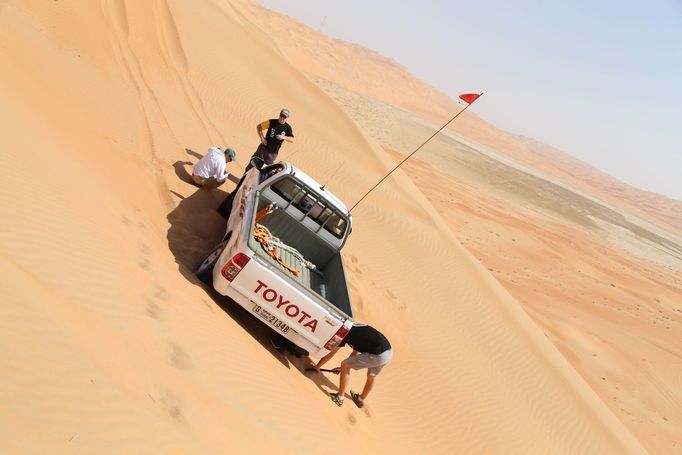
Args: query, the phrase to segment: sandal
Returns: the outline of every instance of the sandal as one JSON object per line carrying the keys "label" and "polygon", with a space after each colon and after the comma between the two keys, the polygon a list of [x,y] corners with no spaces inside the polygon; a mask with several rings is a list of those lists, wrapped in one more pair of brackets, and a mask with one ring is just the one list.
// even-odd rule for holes
{"label": "sandal", "polygon": [[351,398],[358,408],[362,408],[364,406],[364,402],[360,396],[361,395],[352,391],[351,392]]}
{"label": "sandal", "polygon": [[340,397],[338,393],[329,393],[328,395],[335,404],[340,407],[343,405],[344,399],[341,397]]}

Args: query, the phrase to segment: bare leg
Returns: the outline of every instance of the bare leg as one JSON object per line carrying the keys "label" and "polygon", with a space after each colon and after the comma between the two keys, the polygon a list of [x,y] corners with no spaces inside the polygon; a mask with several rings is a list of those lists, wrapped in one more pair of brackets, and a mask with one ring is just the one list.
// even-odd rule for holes
{"label": "bare leg", "polygon": [[339,386],[338,393],[340,397],[343,397],[346,391],[350,374],[350,367],[343,361],[340,367],[340,373]]}
{"label": "bare leg", "polygon": [[360,393],[360,397],[363,401],[365,400],[372,389],[374,384],[375,376],[371,375],[368,374],[367,376],[365,385],[361,394]]}

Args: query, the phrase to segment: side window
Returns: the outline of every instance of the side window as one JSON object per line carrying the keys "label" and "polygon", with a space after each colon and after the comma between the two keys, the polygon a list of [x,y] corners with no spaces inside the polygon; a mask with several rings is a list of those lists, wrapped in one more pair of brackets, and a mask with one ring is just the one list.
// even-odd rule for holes
{"label": "side window", "polygon": [[288,201],[292,201],[295,196],[300,196],[296,199],[298,199],[304,195],[300,186],[299,186],[292,180],[288,178],[284,178],[272,184],[271,187],[275,193],[279,195]]}
{"label": "side window", "polygon": [[307,196],[305,192],[301,187],[297,187],[293,197],[291,201],[293,205],[300,208],[304,203],[303,201]]}
{"label": "side window", "polygon": [[336,238],[341,238],[345,232],[346,228],[346,220],[336,213],[333,213],[325,224],[324,226],[326,230],[333,234]]}
{"label": "side window", "polygon": [[319,217],[318,218],[320,223],[325,223],[329,218],[333,212],[332,209],[328,208],[324,208]]}
{"label": "side window", "polygon": [[325,206],[321,203],[318,200],[312,207],[309,212],[309,217],[313,219],[319,224],[321,224],[320,220],[320,216],[323,212],[325,210]]}
{"label": "side window", "polygon": [[[314,198],[310,194],[305,194],[302,198],[298,199],[294,204],[303,212],[309,212],[316,202]],[[310,214],[307,215],[311,218]]]}

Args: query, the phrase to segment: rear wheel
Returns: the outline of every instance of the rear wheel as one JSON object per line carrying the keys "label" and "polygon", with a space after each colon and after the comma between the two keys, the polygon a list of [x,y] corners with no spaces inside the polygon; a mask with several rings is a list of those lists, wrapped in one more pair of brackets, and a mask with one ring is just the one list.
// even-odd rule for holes
{"label": "rear wheel", "polygon": [[224,249],[227,242],[225,240],[211,250],[202,261],[197,266],[194,270],[195,275],[199,278],[199,280],[208,285],[213,285],[213,269],[217,260]]}
{"label": "rear wheel", "polygon": [[[219,206],[216,210],[225,220],[228,220],[231,213],[233,203],[236,191],[240,187],[238,187],[228,195]],[[241,185],[241,180],[240,183]]]}

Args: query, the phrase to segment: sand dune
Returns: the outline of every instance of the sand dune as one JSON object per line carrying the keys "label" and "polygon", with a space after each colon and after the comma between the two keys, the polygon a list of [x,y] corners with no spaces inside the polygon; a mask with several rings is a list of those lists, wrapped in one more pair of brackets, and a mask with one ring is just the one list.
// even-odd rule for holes
{"label": "sand dune", "polygon": [[[682,396],[677,392],[682,370],[677,350],[681,337],[679,315],[682,311],[682,238],[618,207],[633,199],[655,201],[660,216],[667,212],[665,198],[640,191],[629,192],[621,183],[592,169],[583,175],[596,175],[618,193],[631,196],[612,205],[613,198],[599,191],[584,192],[585,186],[572,187],[551,176],[544,166],[542,173],[459,135],[440,134],[403,167],[464,245],[524,307],[552,341],[620,420],[654,453],[675,453],[679,447]],[[381,92],[366,96],[314,75],[312,79],[335,100],[398,161],[441,126],[415,116],[412,112],[383,101]],[[566,157],[564,172],[584,172],[574,159]],[[556,150],[550,159],[563,158]],[[289,52],[307,52],[301,46]]]}
{"label": "sand dune", "polygon": [[[364,47],[322,35],[306,26],[284,15],[270,11],[258,5],[252,5],[248,10],[249,18],[260,25],[276,38],[278,44],[297,67],[306,73],[333,83],[357,93],[418,114],[440,126],[453,116],[461,107],[445,95],[414,76],[398,63]],[[682,202],[636,188],[618,180],[562,151],[534,140],[504,131],[481,119],[471,111],[467,111],[448,128],[473,140],[570,185],[596,195],[609,202],[664,225],[680,234],[682,230]]]}
{"label": "sand dune", "polygon": [[[221,220],[213,210],[225,192],[201,192],[185,181],[192,162],[210,145],[232,145],[238,150],[238,161],[228,169],[238,175],[255,145],[255,125],[284,105],[290,108],[297,142],[285,148],[280,157],[295,162],[351,205],[394,161],[338,104],[293,66],[264,29],[249,21],[249,2],[109,1],[88,4],[64,0],[57,2],[4,2],[0,8],[0,86],[3,92],[1,158],[5,174],[0,185],[0,203],[4,214],[0,240],[4,297],[2,305],[2,392],[0,415],[5,435],[0,445],[6,452],[87,451],[294,453],[641,453],[642,447],[493,276],[459,242],[426,197],[405,174],[399,172],[354,211],[355,228],[345,253],[358,317],[380,328],[390,337],[397,356],[380,378],[366,409],[333,406],[321,391],[335,388],[335,377],[308,377],[301,372],[309,360],[283,356],[267,347],[267,329],[240,309],[201,286],[188,270],[221,235]],[[363,378],[355,375],[351,385],[358,388]]]}

